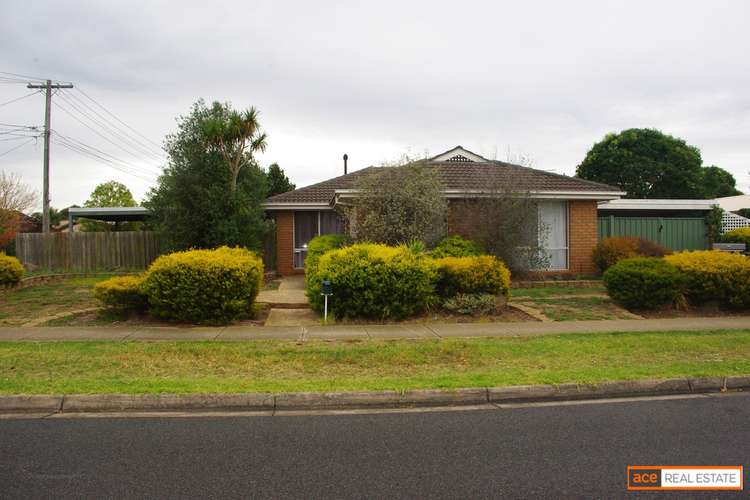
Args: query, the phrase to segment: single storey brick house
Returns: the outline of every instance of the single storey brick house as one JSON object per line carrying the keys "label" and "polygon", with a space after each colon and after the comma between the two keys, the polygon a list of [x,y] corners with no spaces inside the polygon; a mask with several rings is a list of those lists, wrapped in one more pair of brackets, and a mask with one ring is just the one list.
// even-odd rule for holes
{"label": "single storey brick house", "polygon": [[[449,201],[448,233],[470,237],[473,223],[466,210],[457,210],[460,204],[470,203],[471,199],[486,193],[488,178],[501,184],[504,179],[512,180],[522,190],[538,200],[539,219],[546,229],[543,245],[549,256],[550,266],[542,271],[553,273],[574,273],[587,274],[597,272],[591,260],[591,252],[597,241],[597,205],[599,201],[616,199],[625,194],[612,186],[498,161],[489,160],[459,146],[428,160],[427,164],[436,170],[445,188],[444,192]],[[283,275],[303,273],[307,244],[316,235],[344,232],[344,225],[335,208],[340,199],[355,196],[357,180],[383,167],[369,167],[348,174],[268,198],[264,204],[265,211],[276,220],[276,254],[277,271]]]}

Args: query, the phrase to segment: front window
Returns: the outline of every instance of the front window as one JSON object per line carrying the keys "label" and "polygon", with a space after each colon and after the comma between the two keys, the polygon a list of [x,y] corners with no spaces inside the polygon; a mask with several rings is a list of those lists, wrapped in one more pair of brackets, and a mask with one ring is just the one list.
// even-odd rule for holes
{"label": "front window", "polygon": [[340,234],[344,232],[344,224],[339,214],[332,210],[326,210],[322,211],[294,211],[294,267],[298,269],[304,268],[304,263],[307,253],[307,247],[310,240],[316,236],[324,234]]}
{"label": "front window", "polygon": [[540,201],[538,212],[539,226],[538,230],[540,246],[545,255],[546,270],[554,271],[567,270],[569,246],[568,241],[568,217],[567,202],[554,200],[555,201]]}

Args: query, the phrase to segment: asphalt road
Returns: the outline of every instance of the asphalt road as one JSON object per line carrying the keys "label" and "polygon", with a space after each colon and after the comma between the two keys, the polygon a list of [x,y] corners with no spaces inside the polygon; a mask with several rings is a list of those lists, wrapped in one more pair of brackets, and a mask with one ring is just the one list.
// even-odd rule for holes
{"label": "asphalt road", "polygon": [[[626,465],[750,465],[750,394],[707,398],[451,412],[267,417],[33,419],[0,420],[0,498],[102,498],[106,497],[153,498],[350,498],[354,497],[439,498],[625,498]],[[655,491],[651,496],[675,496]],[[711,497],[733,496],[716,492]],[[749,492],[747,476],[744,495]]]}

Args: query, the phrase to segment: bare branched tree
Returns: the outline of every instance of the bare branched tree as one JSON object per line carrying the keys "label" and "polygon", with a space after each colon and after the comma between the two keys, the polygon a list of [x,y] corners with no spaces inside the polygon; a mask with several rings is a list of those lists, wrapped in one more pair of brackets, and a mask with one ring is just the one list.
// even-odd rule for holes
{"label": "bare branched tree", "polygon": [[7,174],[3,171],[0,171],[0,240],[7,242],[6,240],[11,239],[16,231],[20,222],[20,214],[28,212],[35,206],[37,199],[37,193],[28,186],[22,182],[20,177],[16,174]]}
{"label": "bare branched tree", "polygon": [[480,184],[486,187],[474,198],[453,202],[452,216],[459,220],[470,220],[465,235],[481,244],[487,252],[497,257],[508,265],[516,276],[528,274],[528,272],[549,267],[549,257],[543,249],[545,237],[549,229],[544,226],[539,217],[538,200],[534,199],[522,182],[523,170],[511,165],[496,164],[483,171]]}

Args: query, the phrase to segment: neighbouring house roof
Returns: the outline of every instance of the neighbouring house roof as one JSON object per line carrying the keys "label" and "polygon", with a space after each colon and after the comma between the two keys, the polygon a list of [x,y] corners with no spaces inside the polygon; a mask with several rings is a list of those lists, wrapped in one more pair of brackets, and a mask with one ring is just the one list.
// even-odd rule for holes
{"label": "neighbouring house roof", "polygon": [[[608,185],[508,163],[486,159],[458,145],[457,147],[427,160],[427,164],[435,169],[444,186],[447,197],[461,198],[476,196],[486,193],[488,184],[501,184],[505,181],[512,181],[516,188],[541,198],[594,199],[600,200],[615,199],[625,194],[617,188]],[[364,177],[391,167],[368,167],[351,173],[268,198],[264,204],[265,208],[271,210],[317,208],[332,206],[340,196],[356,196],[357,181]]]}
{"label": "neighbouring house roof", "polygon": [[675,199],[615,199],[617,200],[604,201],[598,202],[598,210],[605,210],[660,211],[691,210],[689,211],[709,211],[716,204],[716,200]]}
{"label": "neighbouring house roof", "polygon": [[142,221],[152,214],[149,209],[142,207],[105,207],[83,208],[76,208],[72,207],[68,209],[69,221],[81,217],[107,221]]}
{"label": "neighbouring house roof", "polygon": [[750,195],[739,195],[735,196],[717,198],[715,201],[721,208],[727,211],[732,212],[745,208],[750,208]]}

